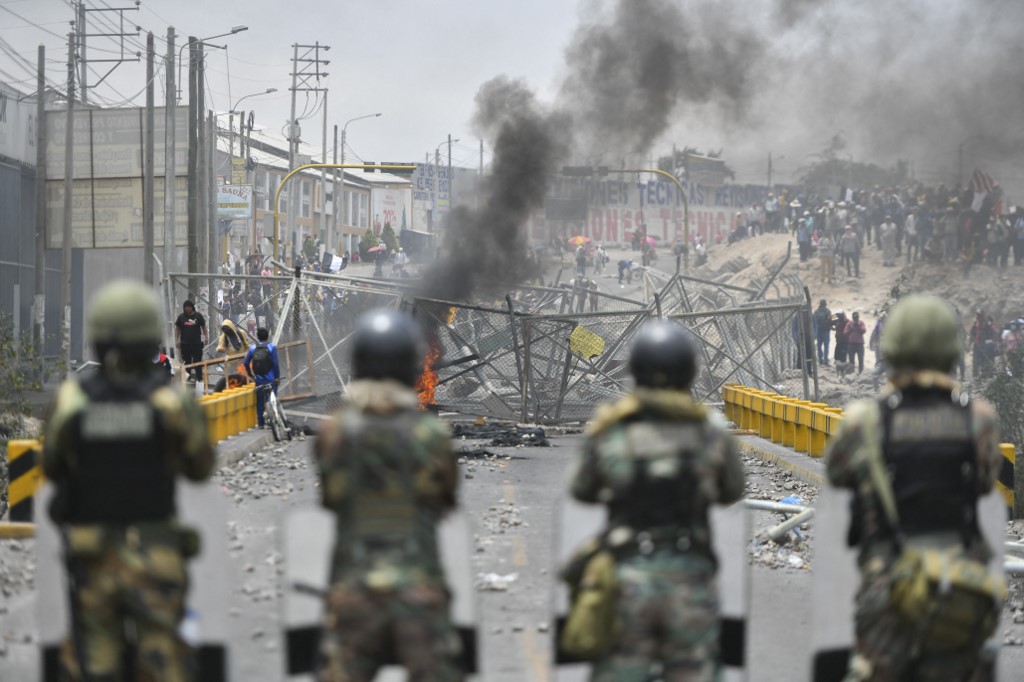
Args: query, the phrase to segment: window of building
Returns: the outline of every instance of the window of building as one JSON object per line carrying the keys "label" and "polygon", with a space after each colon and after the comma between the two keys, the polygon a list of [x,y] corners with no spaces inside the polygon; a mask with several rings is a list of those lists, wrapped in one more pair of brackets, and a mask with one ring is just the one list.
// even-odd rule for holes
{"label": "window of building", "polygon": [[301,183],[302,187],[301,206],[301,216],[308,219],[311,215],[311,182],[304,180]]}
{"label": "window of building", "polygon": [[267,210],[272,199],[269,195],[269,173],[265,171],[258,171],[255,175],[256,184],[255,191],[255,200],[258,209]]}

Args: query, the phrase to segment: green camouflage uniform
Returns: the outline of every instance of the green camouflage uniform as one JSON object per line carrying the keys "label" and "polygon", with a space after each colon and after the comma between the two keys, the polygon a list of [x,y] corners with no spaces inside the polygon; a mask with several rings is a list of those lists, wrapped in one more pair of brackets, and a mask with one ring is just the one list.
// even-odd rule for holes
{"label": "green camouflage uniform", "polygon": [[455,507],[457,482],[456,464],[447,427],[433,415],[419,410],[417,393],[396,381],[360,380],[348,384],[348,404],[321,431],[314,447],[320,474],[323,506],[335,513],[338,520],[319,676],[322,682],[370,682],[380,667],[391,660],[405,666],[410,681],[450,682],[464,679],[458,664],[460,641],[449,617],[449,598],[437,545],[437,527],[443,515]]}
{"label": "green camouflage uniform", "polygon": [[[711,548],[711,533],[707,514],[710,504],[729,504],[741,498],[744,488],[744,475],[736,443],[723,426],[684,391],[637,388],[633,394],[599,412],[586,440],[582,458],[571,484],[572,495],[579,501],[609,505],[610,516],[607,540],[616,557],[616,580],[619,592],[617,639],[609,653],[594,663],[592,679],[601,682],[644,682],[650,678],[652,666],[660,663],[662,679],[668,682],[695,682],[715,680],[719,669],[719,626],[715,560]],[[674,479],[684,467],[692,474],[695,488],[678,492],[689,501],[689,519],[665,526],[642,528],[636,513],[643,501],[636,498],[634,459],[646,460],[648,477]],[[651,539],[645,543],[643,533],[649,533]]]}
{"label": "green camouflage uniform", "polygon": [[[881,499],[869,473],[868,458],[873,449],[877,452],[882,436],[883,427],[877,400],[853,402],[847,409],[839,432],[831,442],[827,454],[827,473],[832,485],[853,490],[858,518],[851,518],[855,534],[859,536],[859,564],[862,580],[856,599],[855,623],[857,654],[849,679],[892,682],[911,678],[919,682],[962,682],[979,664],[979,648],[924,656],[919,653],[921,634],[902,623],[889,604],[892,565],[898,556]],[[1001,463],[996,412],[989,403],[976,398],[971,401],[971,420],[977,458],[977,493],[979,497],[991,492]],[[957,387],[949,375],[935,371],[919,371],[903,375],[883,391],[882,400],[896,391],[923,387],[952,392]],[[979,532],[964,550],[969,558],[987,563],[992,551]]]}
{"label": "green camouflage uniform", "polygon": [[[71,586],[72,631],[60,655],[66,677],[107,682],[121,679],[120,668],[125,642],[125,620],[135,623],[140,681],[183,682],[194,678],[192,654],[177,632],[184,613],[188,580],[184,555],[197,549],[183,547],[184,534],[171,515],[166,521],[131,524],[75,524],[63,522],[60,505],[54,505],[54,521],[63,524]],[[164,448],[169,456],[168,476],[182,475],[196,481],[208,478],[216,457],[208,439],[205,417],[196,402],[168,386],[154,387],[147,397],[161,425]],[[76,445],[75,424],[95,406],[78,381],[66,381],[60,389],[44,442],[43,469],[47,478],[58,486],[60,499],[74,483],[79,456]]]}

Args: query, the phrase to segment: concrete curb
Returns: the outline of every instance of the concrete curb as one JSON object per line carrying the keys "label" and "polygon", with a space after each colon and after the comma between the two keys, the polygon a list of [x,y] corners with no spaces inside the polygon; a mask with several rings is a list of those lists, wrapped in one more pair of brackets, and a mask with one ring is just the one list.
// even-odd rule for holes
{"label": "concrete curb", "polygon": [[251,452],[255,452],[275,442],[272,431],[268,429],[253,428],[245,432],[227,438],[217,444],[217,467],[231,466],[243,459]]}
{"label": "concrete curb", "polygon": [[738,441],[743,454],[755,456],[761,459],[769,461],[786,470],[805,483],[816,486],[821,487],[827,484],[824,462],[820,459],[790,450],[760,438],[750,437],[739,437]]}
{"label": "concrete curb", "polygon": [[4,540],[9,539],[20,539],[34,537],[35,533],[35,524],[27,522],[4,522],[0,524],[0,539]]}

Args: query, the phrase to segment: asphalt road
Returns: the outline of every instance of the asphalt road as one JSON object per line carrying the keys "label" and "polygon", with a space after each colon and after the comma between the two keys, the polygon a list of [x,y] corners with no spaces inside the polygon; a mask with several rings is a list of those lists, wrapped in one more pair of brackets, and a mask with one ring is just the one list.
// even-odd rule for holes
{"label": "asphalt road", "polygon": [[[556,437],[550,448],[486,448],[497,456],[465,458],[461,465],[462,498],[474,527],[473,573],[492,576],[486,581],[493,589],[478,591],[481,622],[483,679],[495,682],[555,680],[551,670],[552,598],[556,569],[553,563],[553,517],[581,437],[573,435]],[[279,530],[288,511],[315,503],[317,492],[309,457],[310,441],[297,441],[287,446],[264,448],[216,474],[223,490],[230,498],[227,538],[230,560],[226,578],[231,591],[229,625],[235,634],[232,642],[233,680],[276,682],[285,678],[280,631],[284,565],[280,550]],[[755,682],[800,681],[809,679],[807,644],[811,633],[811,572],[805,567],[769,567],[774,557],[759,556],[751,562],[752,585],[749,660],[753,662],[749,679]],[[30,570],[32,541],[15,544],[0,541],[0,680],[34,680],[37,674],[34,634],[33,592],[25,573]],[[792,495],[783,472],[750,461],[747,481],[762,495]],[[1005,647],[1000,662],[1001,681],[1018,680],[1024,665],[1024,648]],[[755,530],[777,522],[775,516],[756,513]],[[459,449],[483,443],[457,441]],[[1013,634],[1022,636],[1022,625]]]}

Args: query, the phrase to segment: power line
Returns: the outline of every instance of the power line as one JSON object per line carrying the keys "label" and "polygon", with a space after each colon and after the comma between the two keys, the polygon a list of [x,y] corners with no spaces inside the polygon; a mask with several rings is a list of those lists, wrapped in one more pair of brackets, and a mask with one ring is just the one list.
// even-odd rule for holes
{"label": "power line", "polygon": [[0,4],[0,10],[4,11],[29,24],[57,38],[63,40],[65,37],[54,32],[37,23],[33,22],[2,4]]}

